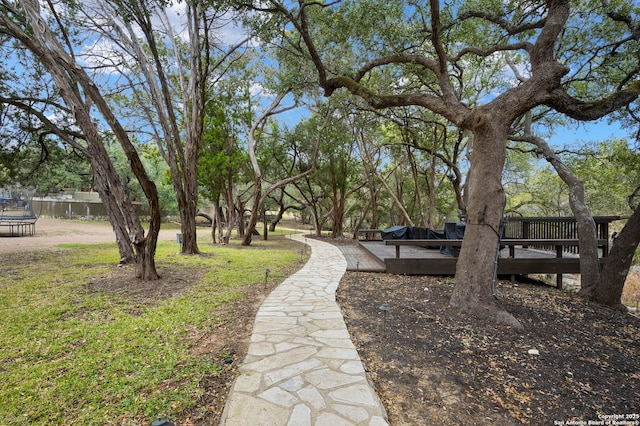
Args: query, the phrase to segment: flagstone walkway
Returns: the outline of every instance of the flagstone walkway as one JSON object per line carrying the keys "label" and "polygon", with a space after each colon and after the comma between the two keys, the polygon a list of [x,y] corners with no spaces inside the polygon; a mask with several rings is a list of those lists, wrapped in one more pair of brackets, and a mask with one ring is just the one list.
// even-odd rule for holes
{"label": "flagstone walkway", "polygon": [[311,249],[310,259],[304,267],[273,290],[261,306],[256,317],[248,353],[240,367],[240,373],[230,392],[221,422],[222,426],[279,426],[308,425],[318,426],[365,425],[372,426],[387,425],[386,413],[368,380],[358,354],[351,341],[340,310],[335,300],[335,292],[346,267],[346,262],[339,249],[327,243],[294,235],[293,239],[306,243]]}

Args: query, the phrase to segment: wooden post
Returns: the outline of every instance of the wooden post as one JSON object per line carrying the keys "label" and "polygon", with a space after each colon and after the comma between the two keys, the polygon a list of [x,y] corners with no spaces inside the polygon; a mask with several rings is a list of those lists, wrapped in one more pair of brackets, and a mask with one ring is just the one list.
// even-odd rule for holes
{"label": "wooden post", "polygon": [[[530,237],[530,222],[528,221],[523,221],[522,224],[522,231],[523,239],[529,239]],[[528,246],[527,245],[523,245],[523,248],[528,248]]]}
{"label": "wooden post", "polygon": [[609,225],[609,222],[605,221],[599,224],[600,232],[600,238],[604,240],[605,240],[605,242],[602,248],[602,257],[606,257],[608,255],[609,245],[609,233],[608,229]]}
{"label": "wooden post", "polygon": [[[563,286],[563,281],[562,274],[556,274],[557,282],[557,288],[561,290],[562,290]],[[556,245],[556,257],[558,258],[562,258],[563,245]]]}

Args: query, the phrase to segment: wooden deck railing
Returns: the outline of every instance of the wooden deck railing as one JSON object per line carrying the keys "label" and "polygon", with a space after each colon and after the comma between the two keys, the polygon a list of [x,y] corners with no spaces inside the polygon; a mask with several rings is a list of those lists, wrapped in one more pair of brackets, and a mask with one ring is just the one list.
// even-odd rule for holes
{"label": "wooden deck railing", "polygon": [[[578,235],[577,222],[575,217],[506,217],[504,224],[504,238],[509,239],[535,239],[542,240],[546,239],[563,240],[578,240]],[[594,221],[596,225],[597,238],[606,242],[602,245],[604,257],[608,252],[609,224],[614,221],[621,218],[618,216],[595,216]],[[577,245],[565,245],[562,250],[567,253],[578,254],[579,250]],[[548,250],[555,250],[554,245],[539,247]]]}
{"label": "wooden deck railing", "polygon": [[[515,257],[515,247],[520,247],[527,248],[530,246],[545,249],[552,246],[557,258],[562,258],[568,247],[578,246],[579,242],[577,239],[506,239],[499,240],[501,245],[509,248],[509,254],[511,258]],[[451,239],[447,240],[441,239],[408,239],[406,240],[384,240],[385,245],[395,245],[395,257],[400,259],[400,246],[419,246],[423,247],[434,246],[451,246],[458,247],[462,246],[463,239]],[[608,239],[597,239],[598,248],[604,248],[608,243]],[[602,257],[606,257],[608,253],[603,250]]]}
{"label": "wooden deck railing", "polygon": [[[504,221],[504,228],[503,239],[540,240],[578,240],[578,235],[577,222],[575,217],[506,217]],[[597,238],[600,240],[606,240],[602,247],[604,257],[608,252],[609,226],[612,221],[620,220],[620,216],[595,216],[594,221],[596,225]],[[360,229],[357,233],[357,237],[362,237],[366,240],[372,240],[381,239],[381,229]],[[566,253],[578,254],[579,252],[577,244],[568,244],[563,246],[563,251]],[[554,251],[556,247],[553,243],[545,246],[535,246],[538,248]]]}

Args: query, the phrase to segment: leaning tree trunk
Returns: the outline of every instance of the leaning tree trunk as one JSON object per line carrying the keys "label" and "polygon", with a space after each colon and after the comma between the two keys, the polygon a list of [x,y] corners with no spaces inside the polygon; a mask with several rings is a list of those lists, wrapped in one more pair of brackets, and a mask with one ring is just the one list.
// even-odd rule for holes
{"label": "leaning tree trunk", "polygon": [[626,309],[621,302],[621,296],[628,273],[631,266],[634,254],[640,243],[640,203],[634,210],[634,212],[615,239],[610,252],[606,259],[597,283],[586,296],[595,301],[615,308]]}
{"label": "leaning tree trunk", "polygon": [[[156,212],[159,219],[159,209],[157,191],[154,183],[150,181],[133,145],[125,131],[93,82],[61,44],[40,14],[40,4],[36,1],[22,1],[22,5],[31,22],[31,34],[26,33],[11,23],[5,27],[38,58],[49,72],[56,85],[61,97],[70,108],[77,125],[82,129],[87,143],[87,151],[93,158],[92,165],[98,181],[103,185],[102,191],[114,200],[112,207],[121,210],[122,214],[113,217],[124,220],[129,233],[129,237],[136,250],[138,267],[145,267],[146,272],[139,276],[144,279],[158,279],[154,262],[143,257],[145,253],[155,253],[155,244],[160,223],[153,220]],[[131,169],[138,180],[149,202],[149,206],[152,217],[152,228],[150,232],[156,235],[149,240],[154,245],[140,253],[136,247],[141,243],[147,243],[136,211],[105,149],[91,112],[92,105],[98,109],[120,143],[131,165]],[[78,84],[83,87],[80,92]]]}
{"label": "leaning tree trunk", "polygon": [[254,231],[255,230],[259,215],[262,208],[261,198],[262,194],[262,178],[256,178],[254,192],[252,196],[253,202],[251,213],[245,232],[242,243],[243,246],[247,246],[251,244]]}
{"label": "leaning tree trunk", "polygon": [[233,207],[228,211],[227,220],[227,227],[223,235],[222,233],[219,242],[221,245],[225,245],[229,243],[234,226],[234,223],[238,222],[238,218],[234,211]]}
{"label": "leaning tree trunk", "polygon": [[576,178],[570,181],[569,190],[570,190],[569,199],[571,209],[576,219],[579,242],[579,257],[581,281],[581,287],[580,294],[582,295],[596,284],[600,275],[596,225],[591,213],[585,202],[585,196],[584,185],[582,181]]}
{"label": "leaning tree trunk", "polygon": [[480,317],[504,323],[516,329],[522,329],[521,323],[505,310],[492,292],[492,281],[496,266],[495,262],[500,238],[500,226],[504,211],[505,197],[501,181],[502,170],[505,162],[508,127],[504,126],[499,127],[490,122],[490,118],[486,117],[474,130],[475,139],[468,181],[469,198],[467,208],[467,223],[462,247],[456,269],[456,282],[449,302],[453,307]]}
{"label": "leaning tree trunk", "polygon": [[578,179],[575,175],[560,159],[552,148],[545,141],[540,138],[534,137],[533,142],[540,149],[547,160],[554,168],[560,177],[569,188],[569,199],[570,207],[576,219],[578,231],[579,242],[581,286],[580,295],[586,295],[591,293],[599,280],[599,264],[596,226],[591,213],[585,201],[585,197],[584,182]]}
{"label": "leaning tree trunk", "polygon": [[[117,202],[109,191],[104,191],[103,188],[107,188],[108,186],[99,183],[96,187],[103,202],[104,203],[106,212],[115,234],[120,256],[120,264],[136,264],[136,256],[132,247],[124,218],[122,216],[122,212],[117,206]],[[92,165],[92,170],[96,167]]]}
{"label": "leaning tree trunk", "polygon": [[277,226],[282,219],[284,214],[286,210],[286,208],[282,202],[280,202],[279,205],[278,211],[276,215],[270,223],[268,230],[270,232],[275,232]]}
{"label": "leaning tree trunk", "polygon": [[361,211],[355,224],[353,227],[353,234],[352,238],[355,240],[359,239],[358,238],[358,232],[361,228],[364,221],[364,220],[369,212],[373,203],[373,198],[370,198],[367,204],[362,211]]}
{"label": "leaning tree trunk", "polygon": [[[114,200],[112,208],[118,212],[112,217],[120,222],[115,226],[128,229],[129,233],[128,238],[135,252],[137,269],[136,276],[144,280],[155,280],[159,278],[155,265],[155,251],[160,225],[160,211],[158,197],[148,197],[150,220],[150,228],[146,235],[137,215],[135,208],[129,197],[113,166],[103,145],[95,142],[88,147],[94,162],[95,167],[94,172],[98,177],[98,182],[103,182],[105,186],[102,190],[109,198]],[[91,129],[90,123],[85,123],[84,114],[78,114],[79,123],[86,131],[88,135],[87,140],[99,140],[98,134]],[[140,162],[131,161],[132,170],[137,176],[140,172],[139,168],[144,168]],[[146,189],[148,193],[155,189],[154,183],[142,181],[141,185],[150,184],[154,187]]]}

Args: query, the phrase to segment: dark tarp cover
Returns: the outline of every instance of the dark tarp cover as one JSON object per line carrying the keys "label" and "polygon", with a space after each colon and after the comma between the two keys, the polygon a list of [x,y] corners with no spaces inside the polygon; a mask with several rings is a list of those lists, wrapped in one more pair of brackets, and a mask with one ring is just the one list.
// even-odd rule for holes
{"label": "dark tarp cover", "polygon": [[[433,230],[428,228],[407,226],[394,226],[381,231],[382,240],[405,239],[444,239],[445,237],[444,233]],[[429,246],[426,248],[438,249],[441,247],[439,246]]]}
{"label": "dark tarp cover", "polygon": [[411,232],[409,227],[405,226],[392,226],[392,227],[385,229],[381,231],[381,235],[383,240],[404,239],[413,239]]}
{"label": "dark tarp cover", "polygon": [[[447,222],[444,227],[444,231],[441,232],[428,228],[408,226],[393,226],[381,231],[382,240],[407,239],[442,239],[444,245],[447,239],[463,239],[466,224],[463,222]],[[454,250],[459,251],[459,247],[454,247],[443,245],[441,246],[424,246],[429,249],[439,249],[441,253],[449,255],[455,255]]]}
{"label": "dark tarp cover", "polygon": [[[447,222],[444,226],[444,235],[445,239],[463,239],[466,226],[466,222]],[[449,255],[453,255],[457,257],[460,247],[443,246],[439,249],[441,253]]]}

